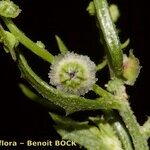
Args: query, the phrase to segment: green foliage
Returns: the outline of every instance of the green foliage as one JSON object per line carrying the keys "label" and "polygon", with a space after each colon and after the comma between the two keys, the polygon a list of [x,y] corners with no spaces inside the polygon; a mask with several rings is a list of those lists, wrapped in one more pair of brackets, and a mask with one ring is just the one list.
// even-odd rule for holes
{"label": "green foliage", "polygon": [[126,48],[129,44],[130,43],[130,39],[129,38],[122,44],[121,45],[121,49],[122,49]]}
{"label": "green foliage", "polygon": [[55,35],[56,40],[58,45],[58,47],[61,53],[64,54],[68,51],[68,49],[64,43],[58,35]]}
{"label": "green foliage", "polygon": [[55,128],[60,135],[61,135],[63,139],[69,139],[83,146],[89,150],[101,150],[99,149],[106,150],[122,150],[122,147],[120,142],[118,138],[116,137],[115,132],[114,132],[112,127],[102,119],[98,118],[97,120],[97,124],[95,125],[90,125],[88,121],[86,122],[80,122],[73,120],[68,117],[63,117],[55,114],[49,113],[54,121],[56,122]]}

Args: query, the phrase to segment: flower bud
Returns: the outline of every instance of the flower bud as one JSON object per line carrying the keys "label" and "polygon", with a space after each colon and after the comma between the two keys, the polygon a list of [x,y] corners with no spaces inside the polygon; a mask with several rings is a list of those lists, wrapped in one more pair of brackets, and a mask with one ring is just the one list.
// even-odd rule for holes
{"label": "flower bud", "polygon": [[96,66],[94,62],[92,62],[88,56],[79,55],[75,53],[71,52],[69,52],[64,55],[61,54],[61,55],[56,56],[56,58],[54,62],[50,67],[51,69],[48,75],[50,79],[50,83],[55,86],[57,87],[57,89],[70,94],[81,95],[83,95],[92,89],[93,84],[95,84],[96,80],[95,73],[96,75]]}
{"label": "flower bud", "polygon": [[132,50],[129,52],[129,56],[127,57],[128,56],[124,54],[123,59],[123,69],[124,67],[123,72],[123,76],[124,76],[126,80],[125,83],[129,85],[133,85],[135,82],[140,72],[141,67],[138,59],[133,55],[133,51]]}
{"label": "flower bud", "polygon": [[0,16],[11,18],[14,18],[18,16],[21,10],[20,10],[18,6],[11,1],[9,0],[3,0],[1,1],[0,2]]}

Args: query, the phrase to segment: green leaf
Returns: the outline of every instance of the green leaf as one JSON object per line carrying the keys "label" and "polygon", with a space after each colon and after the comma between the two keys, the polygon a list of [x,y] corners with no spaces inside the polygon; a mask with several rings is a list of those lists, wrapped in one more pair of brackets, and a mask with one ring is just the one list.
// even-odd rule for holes
{"label": "green leaf", "polygon": [[26,85],[20,83],[19,86],[21,90],[25,96],[32,100],[39,98],[38,97],[32,90],[31,92],[31,88],[30,90]]}
{"label": "green leaf", "polygon": [[117,109],[121,108],[122,104],[120,101],[118,101],[111,99],[99,98],[95,100],[92,100],[81,97],[74,95],[70,95],[62,92],[56,89],[49,85],[36,75],[28,65],[25,59],[22,54],[19,54],[18,60],[19,64],[18,64],[21,71],[21,73],[22,77],[26,79],[33,87],[35,89],[45,98],[47,99],[54,104],[59,106],[65,110],[67,114],[69,114],[77,111],[103,109]]}
{"label": "green leaf", "polygon": [[100,30],[100,36],[101,36],[103,40],[102,43],[104,46],[106,53],[108,61],[108,63],[113,74],[114,75],[119,78],[122,78],[123,70],[123,54],[121,48],[121,44],[117,34],[115,26],[113,22],[112,21],[111,16],[109,10],[108,4],[106,0],[94,0],[94,5],[95,7],[98,24],[98,26]]}
{"label": "green leaf", "polygon": [[65,54],[68,50],[68,49],[64,43],[58,35],[55,35],[55,36],[57,43],[59,49],[62,54]]}
{"label": "green leaf", "polygon": [[123,149],[126,150],[133,150],[133,147],[130,135],[126,128],[124,123],[118,113],[115,112],[117,111],[113,111],[113,110],[111,111],[104,111],[105,117],[105,118],[107,121],[113,128],[115,132],[115,133],[118,137],[122,144]]}
{"label": "green leaf", "polygon": [[[139,125],[134,115],[133,114],[133,113],[127,100],[117,99],[115,100],[122,101],[122,105],[120,106],[123,106],[118,109],[119,113],[123,120],[125,124],[127,129],[128,129],[130,135],[131,135],[135,150],[148,150],[148,147],[146,139],[144,136],[140,131]],[[93,87],[93,91],[99,95],[101,95],[105,98],[110,99],[114,99],[116,98],[111,95],[111,94],[104,90],[102,88],[95,84]]]}
{"label": "green leaf", "polygon": [[24,95],[30,100],[32,100],[32,101],[37,103],[48,109],[48,111],[60,113],[64,113],[64,110],[59,107],[55,105],[50,101],[46,99],[45,99],[42,97],[41,97],[35,93],[28,87],[25,85],[20,83],[19,86]]}
{"label": "green leaf", "polygon": [[96,66],[96,70],[99,71],[103,69],[107,64],[107,59],[105,58],[101,63]]}
{"label": "green leaf", "polygon": [[69,139],[73,141],[74,141],[82,146],[83,146],[89,150],[123,150],[120,142],[116,136],[111,126],[107,123],[103,121],[102,120],[101,122],[99,118],[99,122],[98,126],[100,127],[93,126],[95,125],[89,125],[88,122],[80,122],[73,120],[68,117],[63,117],[55,114],[49,113],[54,121],[56,122],[55,128],[60,135],[61,135],[63,139]]}
{"label": "green leaf", "polygon": [[19,14],[21,11],[18,6],[11,1],[9,0],[1,0],[0,3],[0,16],[11,18],[16,18]]}

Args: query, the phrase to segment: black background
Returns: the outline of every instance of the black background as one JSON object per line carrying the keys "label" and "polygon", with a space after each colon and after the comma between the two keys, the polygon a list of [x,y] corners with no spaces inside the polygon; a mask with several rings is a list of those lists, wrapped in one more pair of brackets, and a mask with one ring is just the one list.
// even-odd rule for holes
{"label": "black background", "polygon": [[[89,55],[97,64],[103,55],[102,47],[99,43],[98,38],[98,31],[95,26],[95,22],[94,18],[90,17],[86,11],[89,0],[73,0],[75,1],[67,0],[63,1],[57,0],[45,0],[41,1],[31,0],[16,1],[16,3],[20,5],[22,12],[15,22],[20,29],[30,38],[35,41],[40,40],[44,42],[47,49],[55,55],[58,54],[58,50],[54,36],[56,33],[63,39],[70,50],[83,54]],[[18,83],[20,82],[20,73],[9,55],[4,52],[1,46],[0,53],[0,136],[4,138],[16,138],[19,140],[30,137],[35,138],[43,138],[58,139],[59,137],[54,130],[52,126],[52,122],[44,108],[32,102],[23,96],[18,87]],[[137,117],[138,121],[142,124],[150,113],[149,90],[149,43],[150,25],[149,21],[150,19],[148,7],[148,2],[143,0],[142,2],[134,0],[109,0],[109,3],[116,3],[120,6],[121,16],[116,26],[121,29],[120,38],[123,43],[129,36],[131,41],[130,46],[126,49],[126,53],[131,48],[133,48],[135,54],[140,60],[142,67],[140,75],[134,87],[128,87],[127,90],[130,96],[130,102],[134,112]],[[48,81],[47,75],[50,65],[42,61],[33,55],[27,58],[32,66],[39,74],[42,78]],[[104,74],[100,75],[100,83],[105,83],[106,81]],[[32,55],[28,50],[23,47],[20,47],[24,50],[29,52],[29,55]]]}

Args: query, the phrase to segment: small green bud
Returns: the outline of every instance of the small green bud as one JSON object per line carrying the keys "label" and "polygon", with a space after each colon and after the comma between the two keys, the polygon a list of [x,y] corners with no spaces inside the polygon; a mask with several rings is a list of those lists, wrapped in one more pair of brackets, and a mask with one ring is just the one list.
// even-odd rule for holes
{"label": "small green bud", "polygon": [[9,0],[4,0],[0,1],[0,16],[11,18],[14,18],[18,16],[21,11],[18,6],[11,1]]}
{"label": "small green bud", "polygon": [[4,30],[2,26],[0,26],[0,42],[4,44],[4,49],[6,52],[10,52],[11,56],[12,56],[13,60],[16,60],[15,48],[18,46],[19,42],[13,34],[9,32]]}
{"label": "small green bud", "polygon": [[45,46],[43,42],[39,41],[37,41],[36,44],[41,48],[45,49]]}
{"label": "small green bud", "polygon": [[127,55],[124,54],[123,59],[123,69],[124,67],[123,72],[123,76],[124,76],[126,80],[125,83],[129,85],[134,85],[135,82],[140,72],[141,67],[140,64],[139,60],[133,55],[133,51],[131,50],[130,49],[129,56],[128,58]]}
{"label": "small green bud", "polygon": [[93,1],[91,1],[88,6],[86,10],[87,10],[90,16],[94,16],[96,12],[95,11],[95,7]]}
{"label": "small green bud", "polygon": [[115,78],[111,79],[108,83],[109,84],[104,85],[108,88],[106,89],[113,94],[114,94],[115,97],[119,99],[128,99],[128,96],[126,92],[126,86],[125,88],[124,83],[121,79]]}
{"label": "small green bud", "polygon": [[48,75],[50,79],[50,83],[55,86],[57,87],[57,89],[62,91],[66,93],[78,95],[83,95],[89,91],[90,90],[91,90],[96,81],[97,80],[95,76],[96,72],[96,67],[95,63],[90,60],[88,56],[79,55],[72,52],[69,52],[64,55],[63,54],[56,56],[54,63],[51,65],[51,69]]}
{"label": "small green bud", "polygon": [[109,8],[109,9],[111,16],[113,22],[117,22],[118,18],[120,17],[120,13],[117,5],[113,4],[111,4]]}

